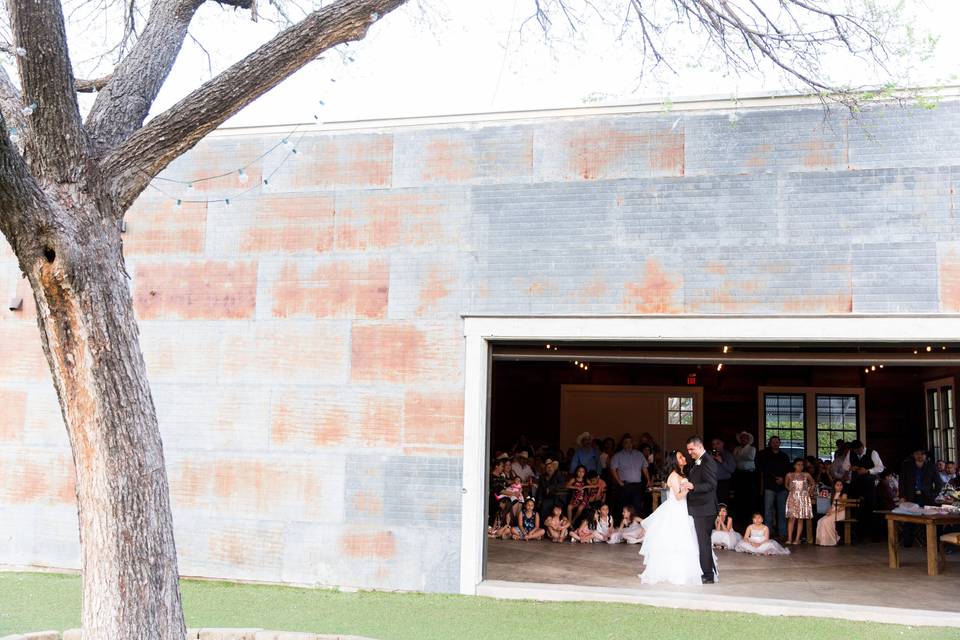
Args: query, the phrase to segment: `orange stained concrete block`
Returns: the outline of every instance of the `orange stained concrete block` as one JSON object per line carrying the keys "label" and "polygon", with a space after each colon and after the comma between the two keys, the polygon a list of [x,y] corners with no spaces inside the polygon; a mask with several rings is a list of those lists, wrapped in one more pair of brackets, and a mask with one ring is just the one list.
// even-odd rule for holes
{"label": "orange stained concrete block", "polygon": [[330,497],[324,493],[324,484],[330,471],[322,466],[295,461],[269,461],[231,456],[227,457],[185,459],[170,464],[171,493],[176,506],[186,508],[201,508],[207,513],[230,514],[257,514],[262,518],[295,516],[299,518],[314,519],[322,517],[330,503]]}
{"label": "orange stained concrete block", "polygon": [[[198,197],[227,197],[236,196],[262,183],[264,162],[279,162],[285,152],[281,147],[276,148],[262,160],[255,160],[275,143],[267,138],[251,137],[240,139],[235,137],[231,139],[209,139],[200,143],[188,156],[189,163],[183,163],[171,177],[183,181],[193,181],[192,190],[185,190],[185,185],[170,185],[170,191],[184,195],[189,199],[191,193],[196,193]],[[245,167],[243,177],[237,170],[241,167]]]}
{"label": "orange stained concrete block", "polygon": [[384,394],[370,394],[362,399],[359,414],[359,445],[373,447],[395,447],[400,444],[401,438],[403,405],[400,398]]}
{"label": "orange stained concrete block", "polygon": [[180,382],[191,381],[208,381],[215,375],[221,359],[222,345],[229,335],[236,335],[236,328],[227,323],[219,324],[215,327],[205,326],[206,323],[191,323],[176,321],[142,321],[140,325],[141,335],[140,344],[151,380]]}
{"label": "orange stained concrete block", "polygon": [[462,390],[432,393],[415,391],[407,391],[404,401],[404,444],[460,445],[463,441],[464,417],[464,398]]}
{"label": "orange stained concrete block", "polygon": [[453,330],[435,329],[422,329],[410,324],[399,323],[353,324],[351,346],[351,379],[355,382],[394,382],[405,383],[451,381],[459,380],[463,353],[463,337],[455,337]]}
{"label": "orange stained concrete block", "polygon": [[477,158],[467,140],[464,136],[452,137],[446,136],[441,138],[437,138],[427,143],[423,151],[422,161],[421,179],[426,182],[461,182],[471,180],[476,173]]}
{"label": "orange stained concrete block", "polygon": [[313,389],[293,389],[279,388],[274,391],[271,410],[271,445],[303,447],[327,447],[341,443],[347,438],[351,429],[351,419],[348,406],[331,389],[328,395]]}
{"label": "orange stained concrete block", "polygon": [[27,401],[27,392],[16,389],[0,389],[0,442],[12,442],[20,439],[25,425]]}
{"label": "orange stained concrete block", "polygon": [[384,505],[382,496],[375,493],[361,490],[356,493],[353,497],[352,509],[362,514],[379,516],[383,514],[383,507]]}
{"label": "orange stained concrete block", "polygon": [[415,314],[419,316],[426,316],[437,310],[440,305],[453,293],[456,281],[455,276],[440,266],[435,266],[430,268],[421,284],[419,295],[420,303]]}
{"label": "orange stained concrete block", "polygon": [[938,268],[939,274],[939,288],[940,308],[941,312],[960,312],[960,248],[950,248],[940,256]]}
{"label": "orange stained concrete block", "polygon": [[341,382],[346,378],[350,355],[348,324],[341,321],[313,321],[308,324],[271,321],[256,323],[251,329],[227,336],[224,341],[221,374],[225,381],[242,380],[261,382],[305,383],[311,381],[321,381],[327,384]]}
{"label": "orange stained concrete block", "polygon": [[389,290],[389,264],[384,260],[361,260],[325,262],[311,267],[302,266],[296,261],[284,262],[272,285],[272,315],[276,318],[301,317],[324,318],[381,318],[386,316]]}
{"label": "orange stained concrete block", "polygon": [[124,254],[128,256],[139,255],[172,254],[201,254],[204,250],[206,227],[207,204],[186,202],[177,207],[175,201],[165,200],[160,201],[143,200],[137,202],[126,215],[126,232],[122,235]]}
{"label": "orange stained concrete block", "polygon": [[308,194],[260,195],[252,206],[256,208],[248,225],[241,231],[240,250],[244,253],[324,252],[332,249],[334,233],[334,196],[325,194]]}
{"label": "orange stained concrete block", "polygon": [[671,275],[664,271],[659,262],[654,259],[649,259],[646,264],[641,281],[625,284],[624,305],[632,313],[676,313],[680,311],[679,306],[675,300],[676,294],[681,291],[683,284],[682,274]]}
{"label": "orange stained concrete block", "polygon": [[661,130],[646,132],[625,131],[607,123],[587,124],[567,140],[566,147],[569,154],[569,175],[588,180],[624,177],[626,166],[633,163],[633,158],[645,159],[648,168],[655,174],[684,175],[684,132],[681,126],[672,130],[668,127]]}
{"label": "orange stained concrete block", "polygon": [[453,213],[449,201],[442,194],[429,192],[395,191],[397,192],[354,194],[340,199],[337,204],[336,247],[341,250],[357,250],[380,249],[395,247],[445,246],[456,240],[456,221],[447,221]]}
{"label": "orange stained concrete block", "polygon": [[50,378],[50,371],[42,348],[39,330],[35,322],[25,321],[14,321],[10,322],[0,322],[0,381],[12,381],[16,382],[33,381]]}
{"label": "orange stained concrete block", "polygon": [[257,263],[253,261],[174,261],[158,263],[139,263],[136,268],[134,282],[134,303],[138,317],[145,320],[160,319],[211,320],[216,319],[249,319],[253,317],[256,303],[257,273]]}
{"label": "orange stained concrete block", "polygon": [[75,479],[72,459],[69,454],[39,454],[35,451],[19,450],[7,453],[0,467],[0,502],[19,504],[69,504],[75,502]]}
{"label": "orange stained concrete block", "polygon": [[389,134],[354,134],[340,135],[323,134],[304,138],[298,145],[297,168],[288,179],[293,188],[322,188],[334,186],[363,186],[382,187],[391,185],[393,162],[393,136]]}
{"label": "orange stained concrete block", "polygon": [[381,531],[379,532],[371,532],[345,533],[342,538],[341,547],[344,554],[349,557],[354,558],[387,559],[393,558],[397,553],[395,535],[390,531]]}

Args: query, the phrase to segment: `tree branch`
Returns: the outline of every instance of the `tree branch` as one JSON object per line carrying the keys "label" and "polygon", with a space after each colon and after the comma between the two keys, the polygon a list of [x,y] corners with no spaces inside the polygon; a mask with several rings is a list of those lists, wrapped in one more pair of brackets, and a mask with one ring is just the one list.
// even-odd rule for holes
{"label": "tree branch", "polygon": [[25,155],[28,163],[41,180],[48,179],[60,182],[72,182],[78,180],[86,154],[86,136],[83,130],[78,107],[61,6],[59,0],[8,0],[8,8],[15,45],[23,50],[23,55],[16,55],[24,101],[33,112],[28,115],[31,125],[31,134],[25,141]]}
{"label": "tree branch", "polygon": [[404,4],[408,0],[339,0],[310,14],[298,23],[290,27],[158,116],[103,159],[101,166],[109,191],[116,200],[118,211],[124,211],[149,182],[174,159],[188,150],[215,128],[331,47],[347,42],[362,39],[373,22]]}
{"label": "tree branch", "polygon": [[[47,209],[46,197],[23,158],[7,134],[7,123],[0,115],[0,233],[5,236],[18,259],[28,255],[40,255],[37,249],[45,224],[41,212]],[[21,269],[26,267],[21,261]]]}
{"label": "tree branch", "polygon": [[0,65],[0,111],[8,127],[16,128],[20,137],[24,136],[29,124],[23,113],[24,104],[19,89],[15,86],[4,68]]}
{"label": "tree branch", "polygon": [[122,142],[141,126],[175,62],[195,13],[205,0],[154,0],[151,6],[147,23],[135,46],[115,69],[109,82],[100,91],[86,120],[86,125],[95,153],[101,155]]}
{"label": "tree branch", "polygon": [[99,78],[89,79],[75,79],[75,86],[77,93],[93,93],[101,90],[109,83],[112,78],[112,74],[107,75]]}

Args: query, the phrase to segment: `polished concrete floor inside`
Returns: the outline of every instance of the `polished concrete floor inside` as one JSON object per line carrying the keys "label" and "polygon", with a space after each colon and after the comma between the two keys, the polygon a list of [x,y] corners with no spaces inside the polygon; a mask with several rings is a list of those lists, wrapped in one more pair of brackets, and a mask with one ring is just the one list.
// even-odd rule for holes
{"label": "polished concrete floor inside", "polygon": [[948,556],[945,570],[938,576],[927,576],[924,548],[901,549],[901,568],[889,569],[886,543],[856,544],[849,547],[819,547],[807,545],[791,547],[792,555],[761,557],[727,551],[718,551],[720,583],[714,586],[678,587],[667,585],[641,585],[637,574],[642,570],[638,553],[639,546],[597,544],[584,545],[488,540],[486,579],[494,580],[592,586],[634,587],[638,590],[659,590],[676,592],[714,590],[723,595],[920,609],[952,612],[957,605],[960,582],[960,555]]}

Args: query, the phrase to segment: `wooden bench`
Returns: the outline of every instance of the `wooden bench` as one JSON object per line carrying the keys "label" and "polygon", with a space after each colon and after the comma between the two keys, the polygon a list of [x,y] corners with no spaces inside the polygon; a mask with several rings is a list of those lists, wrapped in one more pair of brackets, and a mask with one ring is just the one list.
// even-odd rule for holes
{"label": "wooden bench", "polygon": [[945,545],[949,544],[951,545],[960,546],[960,533],[953,532],[955,533],[947,533],[940,536],[939,541],[938,567],[941,572],[945,566],[946,555],[945,554]]}
{"label": "wooden bench", "polygon": [[857,522],[855,515],[861,504],[861,500],[857,498],[849,498],[844,501],[840,505],[843,509],[844,516],[842,520],[838,518],[837,523],[843,525],[843,537],[844,545],[850,545],[852,542],[852,533],[853,525]]}

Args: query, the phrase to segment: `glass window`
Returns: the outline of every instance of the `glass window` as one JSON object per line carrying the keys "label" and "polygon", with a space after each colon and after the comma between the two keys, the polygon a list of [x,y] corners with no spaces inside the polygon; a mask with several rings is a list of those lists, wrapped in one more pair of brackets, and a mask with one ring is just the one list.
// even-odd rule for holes
{"label": "glass window", "polygon": [[817,434],[817,457],[826,460],[831,460],[836,447],[836,441],[841,439],[848,443],[859,438],[858,417],[858,395],[816,395]]}
{"label": "glass window", "polygon": [[765,436],[767,440],[775,436],[779,437],[781,442],[781,449],[792,459],[805,456],[805,411],[803,394],[765,394],[764,400],[765,416]]}
{"label": "glass window", "polygon": [[928,445],[931,450],[935,460],[944,459],[942,443],[941,414],[939,403],[940,396],[939,390],[935,388],[927,389],[928,435]]}
{"label": "glass window", "polygon": [[947,460],[956,461],[957,454],[956,443],[956,431],[953,386],[942,386],[927,389],[927,405],[928,445],[936,460]]}
{"label": "glass window", "polygon": [[691,396],[671,396],[667,398],[667,421],[668,425],[673,425],[692,426],[694,423],[694,398]]}

